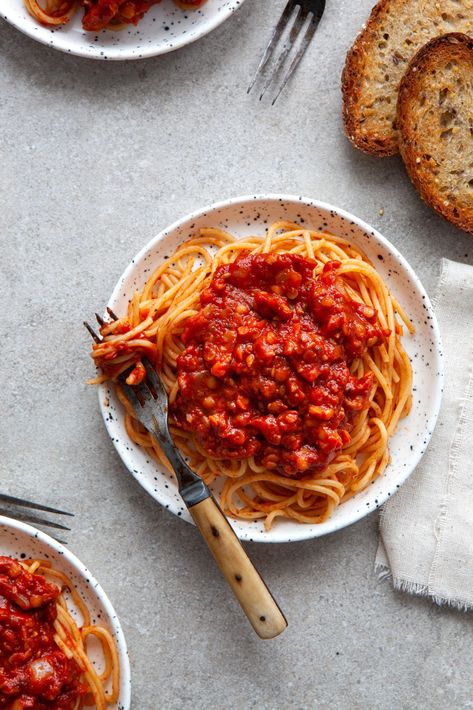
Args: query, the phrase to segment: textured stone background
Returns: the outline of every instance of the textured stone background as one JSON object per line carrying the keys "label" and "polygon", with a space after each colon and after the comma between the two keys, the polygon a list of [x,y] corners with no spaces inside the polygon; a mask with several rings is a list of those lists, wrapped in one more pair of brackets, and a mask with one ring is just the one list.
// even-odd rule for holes
{"label": "textured stone background", "polygon": [[304,194],[337,204],[372,223],[403,252],[432,293],[442,255],[473,263],[473,242],[445,223],[418,200],[398,158],[379,161],[354,151],[344,137],[341,124],[339,78],[346,51],[369,11],[370,0],[328,0],[324,20],[293,83],[273,108],[245,90],[285,0],[248,0],[228,22],[194,45],[164,57],[131,63],[103,63],[67,56],[31,41],[3,22],[0,26],[0,146],[1,322],[2,342],[0,447],[1,489],[44,500],[44,487],[57,491],[50,500],[77,512],[69,547],[93,570],[109,594],[122,621],[132,660],[134,709],[138,710],[204,708],[436,709],[473,707],[471,688],[472,617],[394,592],[388,583],[379,584],[372,570],[377,536],[377,515],[325,539],[284,546],[250,546],[250,551],[290,619],[288,631],[274,642],[260,642],[251,632],[193,528],[164,511],[147,496],[122,466],[101,422],[95,391],[83,383],[92,372],[82,320],[103,306],[124,267],[145,242],[171,221],[206,203],[236,195],[268,191]]}

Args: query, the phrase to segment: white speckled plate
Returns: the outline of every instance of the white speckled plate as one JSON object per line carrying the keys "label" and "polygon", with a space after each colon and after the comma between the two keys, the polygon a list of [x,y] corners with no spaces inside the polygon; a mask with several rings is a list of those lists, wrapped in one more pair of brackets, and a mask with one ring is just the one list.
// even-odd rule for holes
{"label": "white speckled plate", "polygon": [[[329,520],[318,526],[280,520],[276,521],[271,531],[265,532],[260,521],[230,521],[240,539],[265,542],[286,542],[321,536],[344,527],[360,519],[384,503],[396,491],[412,472],[424,453],[434,428],[440,407],[443,377],[443,369],[440,338],[437,323],[429,298],[415,273],[395,247],[363,221],[337,208],[302,197],[269,195],[235,198],[200,210],[178,221],[156,236],[131,262],[117,284],[108,305],[119,314],[126,312],[129,298],[134,291],[141,288],[152,271],[184,241],[200,227],[220,227],[239,237],[263,233],[270,223],[285,219],[303,223],[316,229],[328,231],[351,240],[367,254],[411,318],[416,328],[415,336],[405,335],[403,342],[412,362],[414,373],[413,411],[400,424],[390,443],[392,461],[383,475],[363,491],[337,508]],[[175,514],[191,522],[178,493],[174,480],[129,439],[126,433],[122,408],[111,387],[103,384],[99,389],[99,400],[106,426],[114,444],[125,465],[150,495]]]}
{"label": "white speckled plate", "polygon": [[90,58],[106,60],[127,60],[144,58],[166,53],[184,46],[204,36],[228,18],[245,0],[210,0],[198,10],[186,11],[181,10],[170,0],[164,0],[159,4],[151,8],[137,26],[131,25],[119,31],[103,30],[97,34],[83,30],[81,19],[84,11],[80,8],[68,24],[59,28],[50,28],[42,26],[31,17],[24,6],[24,0],[3,0],[1,3],[0,16],[17,28],[37,41],[65,52]]}
{"label": "white speckled plate", "polygon": [[[119,620],[105,592],[86,567],[65,547],[44,533],[26,524],[0,515],[0,554],[21,559],[32,558],[49,560],[57,569],[67,574],[90,610],[92,622],[106,626],[111,632],[116,642],[120,664],[120,690],[118,702],[107,707],[113,710],[130,710],[130,668],[126,643]],[[100,668],[102,664],[101,654],[94,651],[93,644],[89,644],[89,653],[92,660]],[[73,617],[81,624],[81,616],[69,597],[68,605]]]}

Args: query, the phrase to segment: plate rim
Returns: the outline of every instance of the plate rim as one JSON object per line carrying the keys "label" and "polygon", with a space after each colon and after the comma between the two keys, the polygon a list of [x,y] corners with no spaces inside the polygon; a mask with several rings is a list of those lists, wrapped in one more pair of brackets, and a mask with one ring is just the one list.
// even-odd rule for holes
{"label": "plate rim", "polygon": [[88,581],[87,586],[98,598],[112,621],[114,635],[117,641],[117,649],[120,662],[120,710],[129,710],[131,706],[131,671],[129,655],[125,636],[118,616],[108,596],[101,585],[92,573],[76,555],[59,542],[46,533],[29,524],[0,514],[0,527],[7,527],[25,534],[29,537],[42,543],[53,550],[70,563],[81,578]]}
{"label": "plate rim", "polygon": [[[325,528],[317,535],[317,525],[300,525],[300,533],[290,538],[252,537],[254,531],[242,534],[235,531],[240,540],[262,543],[275,543],[295,542],[323,537],[350,526],[359,521],[382,506],[407,480],[415,470],[426,452],[437,423],[442,401],[444,381],[444,357],[441,337],[437,319],[431,300],[420,279],[409,263],[394,245],[376,229],[360,218],[343,209],[325,202],[299,195],[292,195],[285,193],[256,193],[258,194],[238,196],[215,202],[195,210],[176,220],[148,241],[131,260],[119,278],[106,305],[113,309],[114,302],[120,294],[124,281],[135,271],[137,262],[141,261],[158,243],[186,223],[222,209],[259,201],[298,204],[334,213],[372,236],[394,255],[420,293],[431,320],[438,370],[435,384],[431,410],[425,424],[425,445],[422,451],[418,451],[404,471],[400,472],[395,482],[385,488],[376,505],[366,510],[355,511],[347,521],[331,518],[323,524]],[[177,513],[152,493],[152,487],[147,485],[142,476],[134,473],[133,466],[127,463],[119,440],[116,440],[109,428],[107,399],[107,382],[98,386],[99,406],[107,432],[124,466],[146,492],[158,503],[177,517]],[[183,518],[193,524],[192,519]],[[233,519],[228,518],[231,525]]]}
{"label": "plate rim", "polygon": [[[17,22],[12,16],[13,13],[8,13],[8,8],[2,8],[0,15],[7,23],[25,35],[43,45],[69,55],[96,60],[117,62],[121,61],[125,62],[151,58],[157,56],[161,56],[180,49],[197,41],[217,28],[233,15],[243,4],[246,0],[230,0],[229,4],[223,11],[218,12],[199,29],[200,24],[194,34],[185,36],[181,35],[181,39],[176,39],[171,46],[162,45],[157,47],[140,48],[139,53],[131,54],[132,48],[119,54],[101,54],[101,46],[98,42],[95,52],[71,48],[67,43],[55,42],[54,39],[49,40],[45,37],[39,36],[34,32],[34,18],[27,17],[28,23]],[[63,35],[51,35],[59,37]],[[30,28],[29,19],[32,23]]]}

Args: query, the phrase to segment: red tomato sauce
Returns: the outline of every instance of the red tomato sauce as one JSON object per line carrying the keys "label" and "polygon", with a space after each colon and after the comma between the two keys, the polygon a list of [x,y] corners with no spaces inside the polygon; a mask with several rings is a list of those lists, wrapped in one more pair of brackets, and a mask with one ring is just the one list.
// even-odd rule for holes
{"label": "red tomato sauce", "polygon": [[67,658],[54,641],[55,630],[53,624],[56,617],[56,601],[60,592],[57,586],[49,583],[41,576],[29,573],[16,560],[6,557],[0,557],[0,708],[47,710],[71,710],[79,698],[86,694],[88,688],[80,681],[80,670],[75,661]]}
{"label": "red tomato sauce", "polygon": [[[96,32],[101,31],[111,23],[118,24],[138,24],[148,10],[154,5],[162,0],[81,0],[81,4],[85,7],[85,11],[82,23],[85,30]],[[207,0],[187,0],[184,2],[177,2],[184,8],[195,9],[201,6]]]}
{"label": "red tomato sauce", "polygon": [[257,462],[288,477],[300,477],[315,470],[322,470],[349,441],[356,415],[368,406],[375,378],[371,372],[360,378],[350,375],[350,364],[389,334],[380,330],[375,310],[349,299],[338,272],[340,262],[328,262],[319,276],[313,276],[315,262],[294,254],[241,255],[233,264],[218,266],[210,285],[201,295],[202,310],[187,322],[182,338],[186,347],[178,359],[179,393],[171,411],[178,426],[191,432],[210,455],[227,458],[243,458],[254,456]]}

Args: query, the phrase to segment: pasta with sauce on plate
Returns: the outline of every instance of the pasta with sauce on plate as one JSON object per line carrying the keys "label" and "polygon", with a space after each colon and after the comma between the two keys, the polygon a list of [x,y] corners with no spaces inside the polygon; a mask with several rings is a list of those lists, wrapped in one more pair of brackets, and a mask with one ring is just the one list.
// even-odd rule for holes
{"label": "pasta with sauce on plate", "polygon": [[[55,27],[68,23],[71,17],[80,7],[84,8],[82,24],[85,31],[98,32],[104,29],[119,29],[125,25],[138,23],[152,6],[161,2],[161,0],[43,0],[23,0],[30,14],[44,26]],[[202,6],[207,0],[174,0],[175,4],[183,10],[195,10]]]}
{"label": "pasta with sauce on plate", "polygon": [[[414,328],[372,264],[356,246],[335,235],[314,231],[289,222],[275,223],[264,237],[249,237],[239,240],[219,229],[202,229],[151,275],[142,290],[132,295],[126,315],[101,327],[103,341],[93,346],[92,357],[102,373],[93,382],[113,380],[126,371],[128,384],[138,384],[146,374],[140,358],[147,356],[158,370],[169,393],[171,430],[175,441],[195,471],[209,483],[216,479],[224,480],[220,502],[227,515],[246,520],[262,519],[267,530],[279,516],[309,524],[324,522],[338,505],[364,488],[384,471],[389,461],[388,442],[402,417],[407,415],[411,407],[412,369],[401,341],[404,327],[413,334]],[[156,442],[137,420],[117,382],[117,393],[126,409],[126,428],[131,439],[152,454],[163,466],[170,467]]]}
{"label": "pasta with sauce on plate", "polygon": [[[92,623],[88,608],[67,576],[45,560],[20,560],[0,555],[0,707],[20,710],[24,708],[53,708],[57,710],[78,710],[86,705],[101,710],[116,703],[118,697],[120,673],[118,656],[114,640],[109,630],[103,626]],[[93,636],[98,640],[101,646],[105,663],[103,672],[98,671],[87,653],[87,639]],[[78,626],[71,613],[66,595],[70,596],[74,605],[82,617],[82,625]]]}

